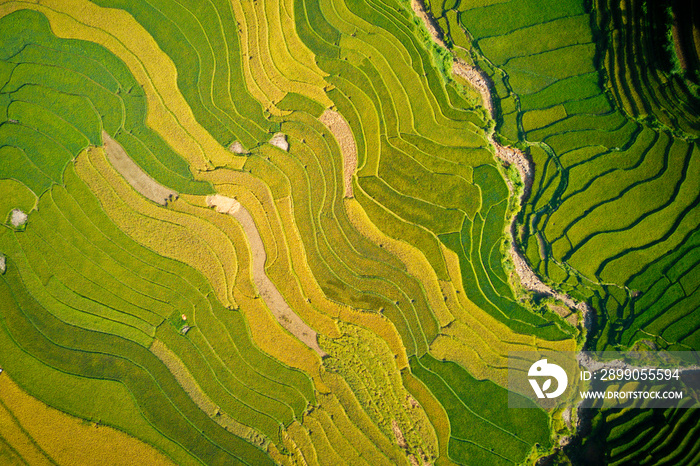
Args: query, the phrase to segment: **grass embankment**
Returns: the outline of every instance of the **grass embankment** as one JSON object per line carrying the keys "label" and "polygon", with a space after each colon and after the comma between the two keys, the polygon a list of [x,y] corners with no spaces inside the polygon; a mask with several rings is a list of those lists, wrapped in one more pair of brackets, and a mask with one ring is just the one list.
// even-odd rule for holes
{"label": "grass embankment", "polygon": [[[693,206],[700,191],[689,174],[696,165],[695,144],[681,139],[683,113],[674,112],[679,119],[651,125],[641,118],[674,108],[673,90],[665,98],[653,97],[661,72],[649,60],[646,25],[639,5],[630,5],[628,22],[619,22],[621,11],[601,3],[593,13],[603,32],[586,30],[591,16],[575,2],[550,8],[524,4],[517,20],[506,22],[494,20],[507,4],[471,8],[459,7],[459,20],[467,27],[484,57],[489,61],[499,97],[517,96],[519,125],[525,140],[546,145],[530,149],[536,169],[532,195],[522,214],[522,238],[528,258],[538,272],[550,278],[554,284],[584,298],[592,299],[605,311],[601,317],[605,336],[598,341],[601,346],[623,343],[618,329],[631,325],[635,315],[647,308],[632,299],[633,290],[643,293],[661,277],[651,278],[650,265],[662,259],[667,252],[682,246],[699,222]],[[604,67],[610,79],[607,89],[597,85],[599,75],[588,49],[601,46],[605,53]],[[570,66],[559,71],[547,64],[562,62],[553,56],[568,53]],[[615,283],[624,290],[582,282],[583,277],[601,284]],[[508,76],[509,89],[502,91],[498,72]],[[518,73],[533,69],[541,83]],[[678,312],[665,312],[676,320],[686,315],[679,306]],[[555,34],[549,32],[557,25],[565,25]],[[694,288],[687,290],[687,299],[693,299]],[[647,333],[660,335],[663,327]],[[639,102],[624,104],[623,97]],[[619,66],[619,60],[627,61],[629,66]],[[502,128],[510,126],[504,116]],[[687,340],[684,347],[692,347],[692,340]],[[533,35],[544,40],[531,41]],[[627,114],[616,109],[617,103]]]}
{"label": "grass embankment", "polygon": [[[147,99],[143,90],[128,68],[105,48],[87,41],[76,48],[73,41],[58,39],[49,29],[48,21],[40,14],[24,10],[5,16],[2,25],[4,36],[21,38],[20,42],[5,42],[3,53],[7,58],[3,61],[7,74],[2,90],[4,107],[11,124],[3,124],[2,129],[7,145],[2,148],[5,153],[2,176],[21,181],[39,195],[54,183],[60,184],[63,170],[67,163],[88,145],[102,145],[101,130],[106,131],[124,147],[137,164],[159,182],[179,191],[202,194],[212,192],[207,183],[195,182],[188,164],[170,145],[145,124]],[[7,13],[20,5],[6,2],[2,8]],[[58,13],[48,11],[59,23],[68,19]]]}
{"label": "grass embankment", "polygon": [[[415,101],[424,103],[422,109],[436,109],[447,98],[439,78],[417,39],[411,42],[413,28],[408,21],[408,11],[397,12],[350,3],[318,4],[306,2],[296,17],[300,34],[311,50],[318,55],[321,68],[328,71],[336,88],[331,94],[352,128],[358,149],[359,174],[354,189],[359,204],[384,234],[365,228],[373,243],[348,240],[353,231],[347,227],[344,210],[335,202],[343,193],[341,157],[337,145],[328,143],[327,132],[314,120],[300,114],[288,115],[282,127],[291,142],[289,155],[274,150],[249,158],[246,168],[251,174],[264,180],[280,206],[291,196],[297,221],[294,227],[301,231],[309,264],[327,296],[351,306],[379,309],[396,325],[409,354],[424,352],[424,341],[437,341],[433,322],[450,324],[452,311],[485,314],[467,298],[458,297],[458,290],[476,293],[475,288],[451,283],[443,253],[437,234],[447,231],[442,223],[419,217],[421,210],[435,208],[436,216],[474,215],[482,203],[480,192],[473,180],[473,165],[495,163],[487,150],[473,146],[479,137],[468,110],[445,107],[426,118],[414,114]],[[382,242],[392,243],[391,236],[411,241],[424,254],[435,272],[419,274],[408,249],[402,260],[396,272],[360,257],[365,250],[386,256]],[[494,246],[503,234],[505,209],[500,212],[489,204],[484,207],[484,217],[496,219],[483,253],[476,248],[464,262],[472,268],[472,260],[483,270],[477,278],[484,282],[501,267]],[[379,276],[400,276],[404,267],[430,282],[420,285],[430,289],[445,290],[445,299],[455,298],[449,305],[436,305],[434,310],[440,317],[423,318],[427,301],[421,288],[412,290],[406,280],[373,284],[363,270],[371,270]],[[518,326],[517,316],[526,321],[519,331],[545,322],[513,302],[510,291],[501,278],[500,295],[487,285],[490,296],[506,298],[488,309],[507,326]],[[336,18],[346,9],[361,16],[389,17],[397,23],[385,29],[410,41],[405,49],[384,32],[364,22],[348,25]],[[507,198],[507,190],[497,171],[484,166],[479,172],[479,186],[489,191],[484,196],[489,203],[498,204],[498,197]],[[436,170],[450,167],[461,174],[453,179],[428,171],[414,173],[388,170],[390,166],[419,170],[412,157]],[[496,340],[485,327],[476,332],[464,332],[464,347],[481,339]],[[470,193],[457,199],[437,198],[440,184],[457,191]],[[386,60],[371,64],[362,54],[365,49],[369,55],[375,47]],[[471,127],[472,135],[462,132],[456,140],[465,146],[455,148],[450,130]],[[435,147],[443,148],[453,161],[436,159],[427,154]],[[411,56],[414,64],[429,75],[426,80],[402,61]],[[374,295],[390,298],[370,301],[354,290],[372,290]],[[434,180],[434,184],[412,188],[408,180]],[[445,223],[462,236],[462,219]],[[473,368],[484,368],[479,357],[463,360]],[[534,331],[550,337],[557,335],[557,327]],[[353,50],[337,59],[337,43]],[[400,284],[405,294],[397,295],[388,285]],[[407,121],[415,122],[402,133],[395,130]],[[523,343],[524,348],[534,344],[535,340],[528,336]],[[431,126],[431,121],[446,122],[441,129]],[[360,198],[358,188],[374,191]],[[443,352],[448,357],[457,357],[459,350]],[[394,65],[405,72],[398,74],[389,69]],[[403,230],[390,229],[392,225],[405,225]],[[456,118],[448,122],[442,111]],[[477,233],[468,232],[482,240],[480,228]],[[378,151],[374,154],[367,144],[373,144]],[[376,35],[367,34],[368,28],[377,31]],[[495,375],[486,368],[482,374]],[[370,103],[364,106],[353,102]]]}
{"label": "grass embankment", "polygon": [[[386,393],[404,394],[397,379],[399,369],[408,369],[407,356],[422,356],[429,352],[459,362],[475,374],[503,383],[503,359],[509,348],[571,347],[570,329],[560,321],[555,324],[521,306],[510,291],[500,258],[508,192],[497,170],[485,136],[483,115],[453,82],[445,82],[405,4],[323,1],[229,6],[219,1],[189,16],[185,7],[163,2],[127,5],[103,1],[104,5],[127,7],[131,15],[115,12],[115,21],[105,25],[97,20],[105,11],[93,5],[54,5],[56,11],[36,6],[47,14],[57,34],[98,41],[123,61],[144,93],[138,97],[149,104],[139,115],[196,171],[214,166],[245,167],[243,172],[221,169],[195,175],[211,182],[220,193],[237,198],[252,213],[267,252],[266,272],[301,318],[318,331],[334,338],[341,335],[332,318],[355,322],[385,338],[396,361]],[[166,210],[138,196],[108,164],[99,148],[78,159],[75,170],[97,196],[109,219],[128,234],[119,240],[136,248],[148,248],[187,267],[187,283],[172,282],[170,289],[185,288],[174,301],[186,305],[194,327],[185,339],[136,307],[105,323],[106,314],[90,322],[139,341],[145,352],[154,335],[179,356],[203,391],[226,413],[312,461],[355,458],[352,448],[336,440],[346,434],[380,461],[406,462],[401,436],[412,446],[417,442],[410,432],[388,433],[389,420],[363,410],[352,387],[336,376],[320,377],[318,358],[271,319],[246,273],[251,263],[241,228],[206,209],[203,196],[183,196]],[[349,123],[357,146],[359,171],[352,181],[357,201],[342,201],[345,191],[341,148],[317,117],[329,101],[318,96],[321,75],[332,85],[325,94]],[[173,378],[164,374],[172,397],[191,422],[204,426],[213,443],[235,447],[217,423],[188,410],[196,406]],[[314,396],[307,378],[286,368],[284,388],[275,385],[280,377],[258,373],[279,367],[250,344],[246,324],[259,347],[291,366],[306,370],[321,391],[318,408],[303,419],[299,416]],[[293,7],[298,38],[282,31],[281,41],[266,45],[263,17],[288,14]],[[263,108],[274,104],[290,114],[278,119],[291,144],[289,153],[262,144],[278,126],[266,120]],[[467,456],[443,424],[436,432],[442,449],[458,460]],[[525,438],[516,449],[501,441],[488,458],[525,456],[532,439]],[[235,139],[254,151],[247,160],[223,151]],[[433,419],[441,419],[431,394],[414,386]],[[232,12],[247,25],[244,44],[225,32],[237,30]],[[99,113],[77,133],[91,135],[101,123]],[[133,349],[155,372],[157,357]],[[257,455],[251,444],[237,444],[241,454]],[[501,392],[496,384],[484,388],[484,399]],[[460,412],[446,410],[451,423],[458,426]],[[504,424],[498,427],[520,437],[519,427]],[[149,253],[148,258],[163,266],[174,263]],[[48,221],[66,208],[61,206],[40,218]],[[180,309],[164,310],[161,319],[180,315]],[[440,392],[439,403],[449,403],[448,391]],[[292,87],[295,78],[313,84]],[[77,274],[67,269],[64,283]],[[130,325],[116,325],[129,314]],[[252,89],[252,80],[261,82],[259,90]],[[308,49],[287,46],[299,42]]]}
{"label": "grass embankment", "polygon": [[[265,431],[268,437],[277,437],[281,425],[302,412],[313,393],[309,392],[308,378],[290,379],[281,385],[268,385],[270,374],[262,375],[268,367],[279,381],[279,370],[288,370],[267,359],[250,344],[243,322],[231,317],[222,319],[225,324],[209,316],[230,313],[212,298],[205,299],[197,291],[190,296],[196,301],[189,303],[177,292],[168,296],[168,287],[155,284],[162,280],[163,269],[149,265],[161,261],[157,256],[142,249],[125,256],[125,236],[112,225],[87,189],[76,178],[71,165],[63,175],[56,174],[86,143],[101,144],[92,131],[103,124],[109,128],[119,116],[118,108],[103,103],[118,101],[119,88],[110,72],[124,73],[124,65],[114,61],[105,49],[90,44],[86,45],[87,59],[80,55],[72,45],[51,35],[44,20],[35,13],[19,12],[6,17],[6,26],[10,19],[32,25],[23,30],[25,40],[33,42],[12,58],[19,71],[4,89],[10,96],[9,108],[29,97],[27,93],[46,65],[33,63],[28,52],[36,43],[55,54],[47,53],[43,60],[54,65],[53,72],[43,76],[41,84],[55,90],[56,98],[72,99],[101,110],[82,113],[68,104],[60,117],[54,113],[48,120],[32,119],[34,115],[45,115],[60,108],[18,106],[17,127],[34,124],[38,136],[52,130],[47,121],[62,121],[73,128],[73,132],[60,128],[52,133],[53,141],[65,132],[63,140],[57,140],[56,151],[50,152],[51,146],[39,148],[30,137],[12,139],[18,149],[50,164],[45,168],[51,175],[48,182],[40,177],[32,181],[32,173],[21,173],[38,194],[44,192],[39,203],[41,212],[31,215],[32,228],[19,237],[5,231],[3,237],[3,251],[8,254],[10,265],[8,276],[19,267],[32,294],[55,314],[39,313],[38,322],[44,325],[53,318],[72,329],[90,329],[94,345],[107,344],[112,335],[148,348],[158,326],[169,325],[164,319],[191,308],[193,315],[199,308],[199,331],[192,334],[195,346],[209,351],[196,362],[191,358],[186,361],[214,372],[217,376],[207,375],[212,382],[204,384],[226,410],[246,412],[244,406],[262,404],[259,399],[268,387],[272,390],[267,406],[278,413],[271,415],[249,410],[247,422]],[[147,358],[134,346],[124,345],[124,353],[119,355],[127,361],[140,361],[142,373],[155,377],[167,389],[160,396],[170,396],[173,404],[167,398],[153,403],[163,405],[162,418],[146,408],[146,418],[164,431],[165,437],[155,440],[148,430],[130,418],[106,413],[109,422],[157,444],[166,445],[174,455],[168,437],[187,443],[194,440],[190,424],[176,421],[166,411],[177,405],[185,417],[202,427],[212,421],[205,421],[173,382],[172,377]],[[199,236],[205,238],[202,244],[214,244],[218,255],[209,259],[198,257],[196,262],[206,273],[236,275],[235,254],[224,255],[233,248],[223,234],[200,222]],[[250,459],[260,457],[255,448],[226,435],[211,426],[204,429],[216,440],[206,443],[213,448],[192,446],[195,456],[242,455]],[[89,53],[114,67],[102,66],[90,80],[70,67],[71,54],[88,61]],[[124,373],[105,376],[125,383],[142,410],[147,389],[137,382],[139,372],[128,372],[126,364]],[[171,254],[195,262],[184,250],[198,249],[191,233],[170,236],[168,228],[162,230],[164,236],[175,240],[170,247]],[[96,377],[100,375],[81,372],[81,359],[90,358],[77,349],[67,359],[73,373]],[[211,277],[211,282],[218,287],[218,294],[226,303],[231,293],[226,284],[226,278]],[[145,99],[140,98],[132,105],[122,104],[129,111],[141,109],[145,114]],[[217,357],[202,365],[215,351],[230,355],[223,361]],[[202,278],[194,276],[194,289],[207,288]],[[23,289],[14,280],[12,289],[25,300]],[[53,394],[52,404],[66,405],[60,394]],[[231,375],[232,371],[245,375],[246,382],[241,382]],[[211,346],[202,334],[212,337],[212,331],[218,341]],[[74,406],[66,410],[84,415],[84,410]],[[108,346],[103,348],[106,358],[112,357]],[[65,185],[46,191],[52,183]],[[111,188],[103,186],[96,191],[108,192]],[[100,121],[100,112],[105,113],[105,121]],[[172,431],[168,424],[181,426]],[[174,291],[183,286],[172,283]],[[229,387],[224,390],[219,387],[223,382]],[[190,274],[179,271],[172,276]],[[150,231],[151,238],[162,244]],[[103,171],[109,173],[104,160]],[[13,94],[15,88],[23,95]],[[193,186],[206,186],[203,182]],[[308,389],[298,389],[305,384]],[[199,249],[209,250],[208,245]]]}
{"label": "grass embankment", "polygon": [[0,418],[2,418],[0,437],[12,447],[19,458],[27,464],[68,464],[78,462],[82,464],[131,464],[135,461],[155,465],[169,465],[174,463],[155,449],[115,429],[72,417],[48,406],[24,392],[6,373],[0,377]]}
{"label": "grass embankment", "polygon": [[[655,7],[631,0],[623,5],[595,1],[589,11],[582,2],[565,2],[511,2],[475,5],[464,2],[446,5],[430,1],[435,15],[448,25],[455,44],[462,26],[471,34],[473,58],[490,75],[497,100],[499,133],[510,139],[532,144],[529,151],[535,170],[532,193],[521,214],[518,238],[531,265],[552,285],[590,303],[598,311],[596,331],[590,335],[589,344],[599,349],[632,347],[639,340],[652,341],[656,347],[683,350],[698,348],[698,266],[697,229],[700,219],[697,207],[700,189],[691,173],[697,171],[697,104],[682,78],[668,73],[654,38],[660,37]],[[638,443],[615,439],[604,453],[610,461],[637,461],[653,450],[658,461],[670,452],[666,449],[640,449]],[[614,414],[605,412],[600,421],[603,437],[611,436]],[[639,417],[639,428],[656,436],[659,423]],[[668,422],[677,425],[681,411],[668,413]],[[630,426],[637,421],[629,412]],[[686,445],[687,440],[678,440],[675,444]]]}

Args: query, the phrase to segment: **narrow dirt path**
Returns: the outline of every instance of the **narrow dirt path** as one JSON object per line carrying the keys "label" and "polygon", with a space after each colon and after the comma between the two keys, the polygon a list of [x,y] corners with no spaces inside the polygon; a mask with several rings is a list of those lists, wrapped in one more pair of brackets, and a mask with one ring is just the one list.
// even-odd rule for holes
{"label": "narrow dirt path", "polygon": [[253,280],[259,294],[278,322],[293,335],[322,357],[328,354],[322,350],[318,344],[317,332],[310,327],[290,308],[277,288],[267,275],[265,271],[266,254],[263,242],[253,219],[247,209],[234,199],[217,194],[207,197],[207,205],[215,208],[217,212],[231,215],[242,225],[251,249],[252,261],[251,265]]}
{"label": "narrow dirt path", "polygon": [[[528,289],[536,292],[551,296],[561,301],[570,308],[581,312],[584,327],[590,331],[593,317],[591,308],[584,302],[577,302],[567,295],[556,291],[541,281],[530,267],[522,254],[515,245],[516,219],[514,215],[509,229],[511,236],[511,247],[510,252],[516,272],[523,286]],[[534,174],[531,162],[523,152],[516,148],[502,145],[496,141],[492,133],[487,138],[494,148],[497,157],[508,164],[515,166],[519,173],[523,184],[523,190],[519,200],[522,206],[530,193]],[[466,63],[459,58],[455,58],[453,64],[453,73],[461,77],[471,84],[481,95],[483,105],[493,120],[494,116],[493,99],[489,79],[477,68]],[[424,23],[434,41],[443,48],[447,48],[444,42],[439,28],[427,12],[420,0],[412,0],[412,7],[414,12]],[[513,194],[514,188],[508,179],[506,181]]]}
{"label": "narrow dirt path", "polygon": [[161,205],[167,205],[168,202],[178,198],[177,192],[160,184],[152,178],[135,163],[129,156],[124,149],[118,142],[111,138],[107,132],[103,131],[102,136],[104,146],[104,150],[110,162],[114,167],[127,181],[133,188],[145,197]]}

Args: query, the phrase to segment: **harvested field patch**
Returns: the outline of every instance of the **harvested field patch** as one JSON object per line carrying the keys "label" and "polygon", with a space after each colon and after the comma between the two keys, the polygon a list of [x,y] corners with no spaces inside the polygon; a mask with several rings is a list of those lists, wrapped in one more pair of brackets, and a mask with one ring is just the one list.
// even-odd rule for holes
{"label": "harvested field patch", "polygon": [[269,141],[270,144],[284,151],[289,151],[289,143],[287,140],[287,135],[283,133],[275,133]]}
{"label": "harvested field patch", "polygon": [[323,357],[327,354],[319,347],[317,333],[302,320],[288,305],[277,288],[267,275],[265,270],[266,254],[263,242],[254,220],[246,208],[234,199],[219,195],[207,196],[207,205],[215,208],[217,212],[231,215],[240,223],[244,230],[252,253],[251,271],[255,285],[261,297],[280,324],[291,333],[319,355]]}
{"label": "harvested field patch", "polygon": [[352,179],[357,167],[357,147],[350,126],[339,112],[332,110],[327,110],[318,118],[332,133],[340,147],[343,158],[343,168],[344,196],[347,198],[353,198],[353,193]]}
{"label": "harvested field patch", "polygon": [[166,205],[170,202],[178,198],[178,193],[161,185],[152,178],[137,165],[128,155],[120,144],[110,137],[107,133],[103,131],[102,135],[105,153],[112,164],[115,168],[127,181],[133,188],[148,199],[161,205]]}
{"label": "harvested field patch", "polygon": [[234,141],[229,147],[228,149],[233,153],[241,155],[245,154],[249,153],[248,152],[242,144],[242,143],[238,141]]}
{"label": "harvested field patch", "polygon": [[11,211],[17,209],[29,213],[35,208],[37,200],[36,196],[31,190],[21,183],[13,179],[0,179],[0,222],[3,223],[10,220]]}

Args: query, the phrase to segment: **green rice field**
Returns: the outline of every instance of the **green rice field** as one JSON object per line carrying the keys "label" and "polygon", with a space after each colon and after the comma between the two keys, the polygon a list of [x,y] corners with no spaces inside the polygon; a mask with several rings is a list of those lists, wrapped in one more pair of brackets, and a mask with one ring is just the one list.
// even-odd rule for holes
{"label": "green rice field", "polygon": [[[182,0],[49,0],[36,3],[0,0],[0,373],[37,401],[91,425],[112,427],[144,448],[123,455],[136,465],[157,454],[173,464],[342,465],[697,464],[700,458],[697,409],[600,409],[584,414],[570,406],[548,409],[520,397],[529,409],[509,407],[508,364],[512,352],[651,349],[697,352],[700,341],[700,12],[679,2],[548,0]],[[12,428],[0,428],[0,463],[35,464],[35,457],[53,464],[101,463],[98,457],[54,458],[41,446],[54,441],[46,428],[25,425],[5,406]]]}

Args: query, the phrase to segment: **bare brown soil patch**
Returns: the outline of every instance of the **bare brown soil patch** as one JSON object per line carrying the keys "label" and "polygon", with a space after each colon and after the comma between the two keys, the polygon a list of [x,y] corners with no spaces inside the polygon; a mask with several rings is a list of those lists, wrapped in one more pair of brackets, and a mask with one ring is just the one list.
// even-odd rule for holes
{"label": "bare brown soil patch", "polygon": [[446,44],[444,42],[442,38],[442,34],[439,29],[439,28],[434,22],[432,17],[428,14],[422,1],[420,0],[411,0],[411,5],[414,12],[423,22],[428,30],[433,40],[439,45],[444,48],[446,48]]}
{"label": "bare brown soil patch", "polygon": [[[528,265],[522,254],[515,246],[512,240],[511,245],[510,254],[517,274],[522,285],[527,289],[550,296],[564,303],[568,308],[580,311],[583,317],[582,323],[586,329],[590,329],[592,324],[592,311],[585,302],[577,302],[567,294],[556,291],[541,281],[541,280]],[[563,312],[557,312],[573,326],[578,325],[578,319],[576,315],[563,315]],[[511,227],[511,235],[515,239],[515,219],[512,220]]]}
{"label": "bare brown soil patch", "polygon": [[344,195],[347,199],[354,197],[352,182],[352,177],[357,168],[358,157],[356,144],[350,126],[340,113],[332,110],[326,110],[319,119],[331,132],[337,141],[340,147],[343,159],[343,167]]}
{"label": "bare brown soil patch", "polygon": [[110,162],[115,168],[127,181],[133,188],[145,197],[161,205],[167,205],[168,202],[178,198],[177,192],[160,184],[152,178],[137,165],[128,155],[121,145],[109,136],[104,130],[102,134],[105,152]]}
{"label": "bare brown soil patch", "polygon": [[269,142],[272,145],[279,148],[284,151],[289,151],[289,145],[286,134],[280,132],[273,135]]}
{"label": "bare brown soil patch", "polygon": [[229,147],[228,150],[233,153],[238,154],[247,154],[248,152],[242,144],[242,143],[238,141],[234,141]]}
{"label": "bare brown soil patch", "polygon": [[[525,288],[554,297],[562,302],[567,306],[582,312],[584,326],[589,329],[592,322],[592,311],[584,302],[578,303],[567,295],[556,291],[541,281],[527,263],[525,259],[515,245],[515,216],[513,216],[510,229],[511,237],[511,247],[510,252],[518,277]],[[488,139],[493,146],[497,157],[509,165],[515,166],[519,173],[524,186],[520,199],[521,205],[527,198],[531,189],[533,178],[533,171],[531,162],[523,152],[516,148],[504,146],[497,142],[491,133]],[[492,118],[494,117],[493,102],[490,80],[478,69],[455,57],[453,65],[453,72],[463,78],[469,83],[480,93],[484,107]],[[439,45],[446,48],[439,29],[425,9],[420,0],[412,0],[412,7],[415,14],[422,19],[432,38]],[[506,180],[512,194],[515,190],[511,182]]]}
{"label": "bare brown soil patch", "polygon": [[453,72],[466,80],[481,94],[484,107],[485,107],[491,116],[493,116],[493,105],[491,97],[490,87],[487,79],[478,69],[470,65],[459,59],[455,59],[453,66]]}
{"label": "bare brown soil patch", "polygon": [[408,445],[402,432],[396,420],[392,418],[391,426],[392,424],[392,430],[399,447],[406,449]]}
{"label": "bare brown soil patch", "polygon": [[253,219],[247,209],[234,199],[219,194],[207,197],[207,205],[215,208],[217,212],[231,215],[242,225],[250,246],[252,258],[251,264],[253,280],[259,294],[278,322],[293,335],[322,357],[328,355],[318,346],[317,332],[307,325],[288,305],[277,288],[267,275],[265,271],[266,254],[263,242]]}

